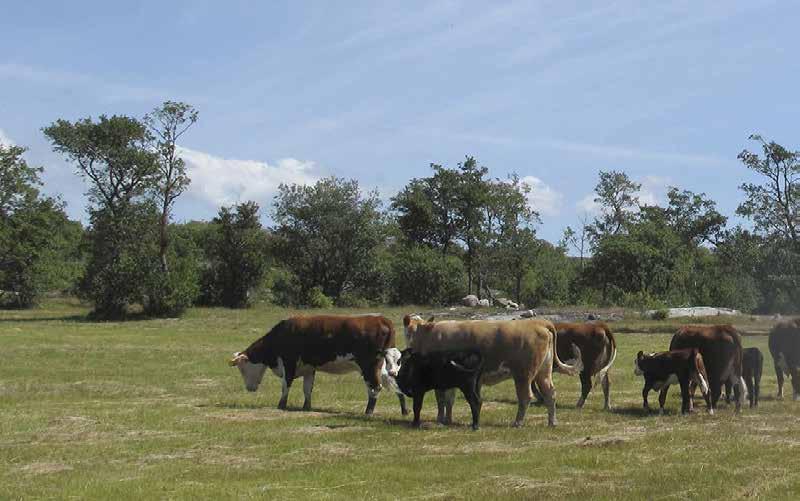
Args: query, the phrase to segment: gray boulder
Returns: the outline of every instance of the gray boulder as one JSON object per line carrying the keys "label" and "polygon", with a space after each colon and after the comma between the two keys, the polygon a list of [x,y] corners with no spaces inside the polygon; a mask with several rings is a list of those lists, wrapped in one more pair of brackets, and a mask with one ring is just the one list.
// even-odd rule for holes
{"label": "gray boulder", "polygon": [[478,296],[471,294],[462,298],[462,305],[470,307],[474,307],[478,306],[479,302]]}

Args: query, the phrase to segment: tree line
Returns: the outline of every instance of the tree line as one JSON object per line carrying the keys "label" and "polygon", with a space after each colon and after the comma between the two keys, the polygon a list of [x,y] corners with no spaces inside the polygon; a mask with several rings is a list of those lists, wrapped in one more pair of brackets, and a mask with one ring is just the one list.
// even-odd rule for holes
{"label": "tree line", "polygon": [[27,165],[22,147],[0,145],[0,303],[5,308],[31,308],[49,292],[71,293],[91,303],[95,318],[115,319],[137,314],[155,317],[179,315],[195,304],[242,308],[260,300],[282,305],[319,307],[394,304],[453,304],[469,293],[492,300],[503,296],[530,307],[567,304],[614,305],[638,308],[708,304],[758,312],[795,312],[799,301],[800,154],[754,134],[757,151],[743,150],[738,157],[744,167],[757,174],[759,182],[741,184],[743,199],[736,212],[749,221],[748,227],[730,225],[707,195],[671,186],[665,204],[651,205],[640,201],[641,186],[620,171],[600,171],[595,193],[597,216],[585,216],[554,245],[536,236],[541,217],[527,202],[530,188],[516,175],[496,179],[472,156],[453,167],[431,164],[428,176],[413,179],[384,205],[376,192],[363,191],[356,180],[328,177],[310,185],[284,184],[265,206],[273,225],[263,228],[259,200],[223,207],[211,221],[173,222],[173,205],[191,182],[177,144],[198,120],[198,112],[188,103],[166,102],[142,118],[118,116],[55,121],[42,132],[87,183],[88,226],[69,220],[60,199],[41,194],[41,168]]}

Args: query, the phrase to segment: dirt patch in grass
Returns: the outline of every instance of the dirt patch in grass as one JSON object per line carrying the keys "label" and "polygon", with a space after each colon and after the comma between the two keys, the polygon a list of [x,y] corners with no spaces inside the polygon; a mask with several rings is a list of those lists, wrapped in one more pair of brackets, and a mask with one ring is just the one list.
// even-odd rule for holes
{"label": "dirt patch in grass", "polygon": [[72,470],[74,468],[67,464],[51,462],[36,462],[21,466],[15,471],[27,475],[37,475],[58,473],[60,472]]}
{"label": "dirt patch in grass", "polygon": [[323,434],[341,432],[368,431],[371,431],[371,428],[361,426],[339,425],[310,425],[300,427],[292,431],[293,433],[310,434]]}

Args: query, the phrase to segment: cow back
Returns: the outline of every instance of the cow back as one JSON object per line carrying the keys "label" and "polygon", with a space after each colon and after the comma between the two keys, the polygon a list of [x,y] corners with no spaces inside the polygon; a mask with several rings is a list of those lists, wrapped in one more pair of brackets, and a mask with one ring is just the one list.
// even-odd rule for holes
{"label": "cow back", "polygon": [[670,350],[680,349],[697,348],[701,353],[709,378],[717,382],[721,382],[734,374],[737,378],[741,376],[742,356],[742,349],[741,336],[732,325],[688,325],[680,328],[673,337],[670,344]]}

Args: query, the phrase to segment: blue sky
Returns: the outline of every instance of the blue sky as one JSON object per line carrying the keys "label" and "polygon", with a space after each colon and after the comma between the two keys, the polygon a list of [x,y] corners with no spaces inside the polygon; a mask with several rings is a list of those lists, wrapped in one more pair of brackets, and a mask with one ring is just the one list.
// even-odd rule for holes
{"label": "blue sky", "polygon": [[534,185],[532,203],[543,213],[540,235],[553,241],[587,209],[599,170],[620,169],[644,185],[643,199],[659,202],[669,184],[710,194],[730,216],[741,199],[737,186],[750,177],[735,158],[754,131],[796,150],[800,102],[796,91],[800,68],[796,30],[800,3],[751,0],[747,2],[300,2],[9,2],[2,7],[0,34],[0,140],[30,147],[28,161],[45,166],[46,191],[63,194],[72,217],[85,218],[84,184],[50,148],[40,129],[58,118],[74,119],[106,113],[140,116],[167,99],[188,101],[200,110],[200,120],[182,144],[194,184],[179,201],[175,215],[181,220],[213,217],[219,205],[253,198],[267,209],[279,182],[309,182],[326,175],[357,178],[365,188],[378,190],[387,199],[411,178],[428,175],[430,162],[453,165],[472,154],[498,178],[514,171]]}

